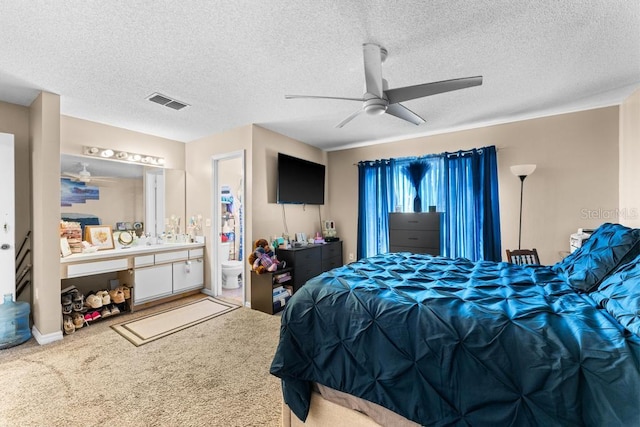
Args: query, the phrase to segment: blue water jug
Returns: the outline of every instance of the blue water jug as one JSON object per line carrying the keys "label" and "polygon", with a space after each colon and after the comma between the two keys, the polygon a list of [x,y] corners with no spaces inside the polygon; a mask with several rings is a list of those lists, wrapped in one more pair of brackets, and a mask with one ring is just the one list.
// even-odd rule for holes
{"label": "blue water jug", "polygon": [[0,349],[9,348],[27,341],[31,336],[29,325],[29,321],[30,305],[25,302],[14,302],[12,294],[4,294],[4,303],[0,305]]}

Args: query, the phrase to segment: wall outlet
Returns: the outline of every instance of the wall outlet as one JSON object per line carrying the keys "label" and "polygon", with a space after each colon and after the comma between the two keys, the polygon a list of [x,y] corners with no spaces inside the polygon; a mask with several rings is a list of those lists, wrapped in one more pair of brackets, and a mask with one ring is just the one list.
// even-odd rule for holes
{"label": "wall outlet", "polygon": [[206,227],[210,227],[211,225],[211,220],[208,218],[206,218],[205,221],[205,225]]}
{"label": "wall outlet", "polygon": [[353,253],[349,253],[348,258],[349,261],[354,261],[355,259],[354,255]]}

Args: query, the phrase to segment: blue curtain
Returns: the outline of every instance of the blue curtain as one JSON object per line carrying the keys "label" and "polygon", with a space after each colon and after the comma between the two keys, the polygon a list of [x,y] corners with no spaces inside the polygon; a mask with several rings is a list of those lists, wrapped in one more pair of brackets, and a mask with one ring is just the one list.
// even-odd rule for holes
{"label": "blue curtain", "polygon": [[461,151],[454,153],[444,153],[445,199],[443,229],[444,250],[443,255],[450,257],[463,257],[474,261],[479,260],[501,261],[501,253],[498,192],[497,162],[495,146],[467,151]]}
{"label": "blue curtain", "polygon": [[359,178],[358,233],[357,257],[359,259],[388,251],[388,215],[392,191],[391,180],[391,166],[388,160],[359,162],[358,167]]}
{"label": "blue curtain", "polygon": [[362,162],[358,163],[359,175],[358,239],[358,259],[388,252],[388,213],[393,211],[413,212],[414,187],[403,168],[415,161],[422,161],[429,166],[420,186],[419,195],[422,201],[421,211],[426,212],[430,206],[436,206],[436,210],[443,213],[441,244],[445,256],[467,258],[471,260],[501,260],[496,151],[494,147],[434,155]]}

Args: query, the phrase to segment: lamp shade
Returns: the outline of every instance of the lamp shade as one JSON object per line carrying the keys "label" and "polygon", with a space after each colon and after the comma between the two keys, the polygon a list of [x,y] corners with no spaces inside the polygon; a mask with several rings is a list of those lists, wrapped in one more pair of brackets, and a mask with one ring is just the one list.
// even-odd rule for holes
{"label": "lamp shade", "polygon": [[535,171],[537,165],[533,164],[525,164],[523,165],[515,165],[510,168],[512,173],[517,176],[527,176],[531,174]]}

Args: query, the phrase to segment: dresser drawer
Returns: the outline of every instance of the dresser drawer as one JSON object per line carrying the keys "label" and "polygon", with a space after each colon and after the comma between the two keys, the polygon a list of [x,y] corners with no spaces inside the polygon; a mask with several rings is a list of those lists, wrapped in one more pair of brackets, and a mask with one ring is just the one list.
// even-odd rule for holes
{"label": "dresser drawer", "polygon": [[435,230],[395,230],[390,234],[389,241],[389,246],[420,247],[435,248],[439,249],[440,245],[440,232]]}
{"label": "dresser drawer", "polygon": [[204,254],[204,250],[203,248],[199,248],[197,249],[193,249],[189,250],[189,259],[202,258]]}
{"label": "dresser drawer", "polygon": [[300,264],[294,268],[295,281],[301,285],[305,283],[308,280],[312,278],[321,274],[322,272],[320,263],[316,263],[307,265],[305,264]]}
{"label": "dresser drawer", "polygon": [[325,259],[323,257],[322,264],[322,270],[323,272],[331,270],[331,269],[339,267],[343,265],[342,259],[341,255],[339,256],[335,256],[331,258]]}
{"label": "dresser drawer", "polygon": [[427,254],[435,256],[440,256],[440,248],[411,247],[401,246],[390,246],[389,252],[393,253],[402,252],[408,252],[416,254]]}
{"label": "dresser drawer", "polygon": [[128,270],[128,262],[126,258],[112,260],[91,262],[79,264],[72,264],[67,267],[67,277],[70,278],[83,276],[104,273],[124,270]]}
{"label": "dresser drawer", "polygon": [[149,266],[154,264],[154,255],[146,255],[142,256],[136,256],[134,259],[134,267],[136,267]]}
{"label": "dresser drawer", "polygon": [[322,257],[323,261],[328,259],[342,256],[342,246],[341,242],[334,242],[336,243],[331,242],[326,244],[322,246]]}
{"label": "dresser drawer", "polygon": [[185,250],[186,251],[164,252],[155,254],[155,263],[158,264],[176,261],[187,260],[189,255],[189,251]]}
{"label": "dresser drawer", "polygon": [[389,213],[389,230],[395,230],[407,229],[412,230],[440,230],[440,213],[434,212],[436,213]]}
{"label": "dresser drawer", "polygon": [[312,263],[319,263],[321,259],[321,247],[317,246],[319,247],[314,247],[308,248],[304,250],[296,251],[295,256],[295,268],[301,264]]}

